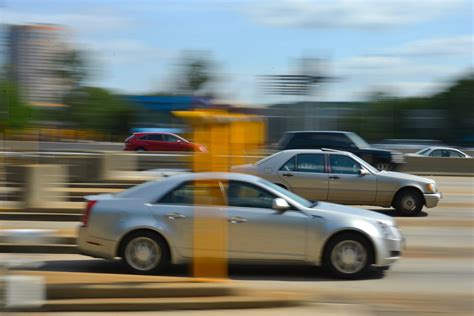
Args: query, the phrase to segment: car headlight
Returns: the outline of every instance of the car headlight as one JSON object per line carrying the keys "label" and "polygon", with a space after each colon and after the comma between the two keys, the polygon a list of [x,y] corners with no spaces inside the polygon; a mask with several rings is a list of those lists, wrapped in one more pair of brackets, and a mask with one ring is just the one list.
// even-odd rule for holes
{"label": "car headlight", "polygon": [[399,239],[400,234],[396,226],[390,226],[380,221],[377,221],[378,227],[379,225],[380,230],[385,238],[390,239]]}
{"label": "car headlight", "polygon": [[429,183],[424,187],[426,187],[426,191],[429,193],[436,193],[436,187],[434,183]]}

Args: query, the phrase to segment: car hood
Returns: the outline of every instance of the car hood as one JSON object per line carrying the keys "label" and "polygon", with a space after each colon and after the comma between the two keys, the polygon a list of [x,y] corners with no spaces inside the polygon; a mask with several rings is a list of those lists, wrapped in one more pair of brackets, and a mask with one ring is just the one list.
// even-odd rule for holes
{"label": "car hood", "polygon": [[364,219],[370,219],[382,221],[389,225],[395,225],[395,221],[392,217],[373,211],[342,205],[333,203],[323,202],[319,202],[316,206],[308,210],[307,212],[313,215],[320,215],[316,214],[319,210],[336,213],[366,218]]}
{"label": "car hood", "polygon": [[379,177],[385,177],[393,179],[394,178],[404,180],[409,180],[416,181],[422,183],[435,183],[435,181],[431,179],[409,174],[397,172],[385,171],[381,171],[376,175]]}

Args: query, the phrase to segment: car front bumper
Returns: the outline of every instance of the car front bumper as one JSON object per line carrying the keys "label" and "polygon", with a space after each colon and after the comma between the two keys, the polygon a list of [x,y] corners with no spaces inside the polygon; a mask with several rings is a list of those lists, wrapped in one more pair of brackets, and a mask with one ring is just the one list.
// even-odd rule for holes
{"label": "car front bumper", "polygon": [[424,194],[425,204],[426,207],[428,208],[432,208],[437,206],[442,197],[442,195],[439,191],[438,193],[428,194]]}
{"label": "car front bumper", "polygon": [[77,241],[79,253],[89,256],[98,258],[111,259],[115,258],[117,251],[117,242],[112,240],[105,239],[94,236],[90,234],[88,227],[80,226],[78,229],[78,236]]}
{"label": "car front bumper", "polygon": [[405,238],[399,233],[396,239],[386,238],[378,238],[375,242],[377,246],[376,256],[374,266],[379,267],[386,267],[395,262],[399,260],[406,246]]}

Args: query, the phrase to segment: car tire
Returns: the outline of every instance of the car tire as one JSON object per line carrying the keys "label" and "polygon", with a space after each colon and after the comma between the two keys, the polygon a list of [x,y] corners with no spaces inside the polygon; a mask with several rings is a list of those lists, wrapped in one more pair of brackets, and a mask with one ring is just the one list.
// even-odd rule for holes
{"label": "car tire", "polygon": [[424,205],[423,197],[419,192],[414,189],[412,190],[403,190],[398,193],[394,199],[393,207],[401,214],[405,216],[417,216],[421,211]]}
{"label": "car tire", "polygon": [[128,270],[137,274],[151,274],[163,272],[168,266],[170,261],[169,254],[169,249],[166,242],[156,233],[145,231],[130,234],[125,238],[121,244],[121,250],[120,255]]}
{"label": "car tire", "polygon": [[394,170],[394,165],[392,163],[386,162],[377,162],[375,165],[376,168],[381,171],[390,171]]}
{"label": "car tire", "polygon": [[374,261],[374,253],[372,245],[367,239],[367,238],[357,233],[351,233],[349,232],[338,235],[331,239],[330,239],[325,248],[323,259],[323,265],[326,271],[335,277],[341,279],[359,279],[364,277],[369,273],[371,265]]}
{"label": "car tire", "polygon": [[142,147],[139,147],[134,150],[138,152],[142,152],[146,151],[146,149]]}

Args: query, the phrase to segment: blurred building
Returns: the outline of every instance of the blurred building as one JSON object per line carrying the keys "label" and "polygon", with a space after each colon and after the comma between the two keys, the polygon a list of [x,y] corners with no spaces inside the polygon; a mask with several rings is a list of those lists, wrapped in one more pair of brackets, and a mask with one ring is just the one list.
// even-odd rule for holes
{"label": "blurred building", "polygon": [[10,26],[7,32],[7,62],[10,79],[16,83],[26,100],[34,104],[39,105],[56,104],[61,102],[62,97],[68,88],[67,81],[63,78],[58,70],[61,66],[59,62],[61,54],[67,51],[66,37],[64,29],[56,25],[40,24],[36,25],[14,25]]}

